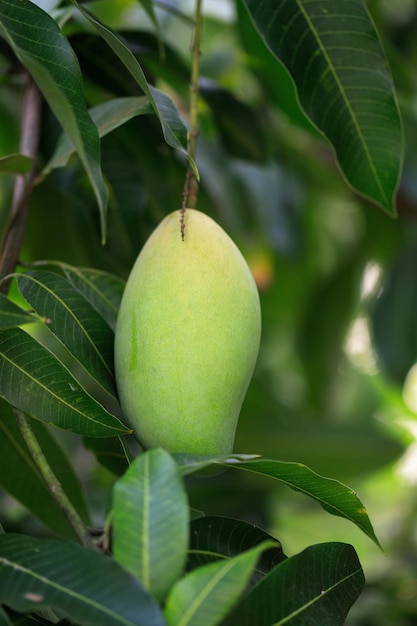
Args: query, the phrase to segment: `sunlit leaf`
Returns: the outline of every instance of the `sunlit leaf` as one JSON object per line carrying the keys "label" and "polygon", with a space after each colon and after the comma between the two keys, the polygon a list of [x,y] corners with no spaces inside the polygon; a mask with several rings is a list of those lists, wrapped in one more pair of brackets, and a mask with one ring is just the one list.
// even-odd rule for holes
{"label": "sunlit leaf", "polygon": [[391,214],[395,213],[394,201],[402,165],[403,140],[401,123],[392,80],[378,35],[362,0],[294,0],[278,3],[274,0],[243,0],[258,30],[271,50],[289,71],[296,85],[300,102],[307,115],[326,136],[334,147],[341,169],[348,182],[360,193]]}
{"label": "sunlit leaf", "polygon": [[75,623],[88,626],[165,626],[165,621],[157,604],[147,593],[138,581],[107,556],[84,548],[74,543],[37,539],[15,534],[5,534],[0,537],[0,603],[20,612],[30,612],[47,607],[55,608]]}
{"label": "sunlit leaf", "polygon": [[176,464],[168,453],[159,449],[153,449],[139,456],[130,466],[126,473],[115,485],[113,500],[113,553],[116,560],[141,581],[145,588],[158,598],[163,598],[175,580],[180,576],[185,564],[188,540],[188,506],[186,493]]}
{"label": "sunlit leaf", "polygon": [[226,561],[215,562],[198,568],[186,575],[175,584],[167,599],[165,613],[169,626],[215,626],[220,623],[237,601],[245,589],[259,556],[263,550],[270,547],[269,542],[264,542],[245,552]]}

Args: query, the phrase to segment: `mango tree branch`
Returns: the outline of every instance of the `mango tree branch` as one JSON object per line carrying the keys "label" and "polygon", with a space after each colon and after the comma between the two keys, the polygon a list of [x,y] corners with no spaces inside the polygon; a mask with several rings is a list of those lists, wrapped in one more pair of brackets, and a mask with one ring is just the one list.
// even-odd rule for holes
{"label": "mango tree branch", "polygon": [[[32,159],[32,168],[28,174],[16,176],[8,226],[2,245],[0,257],[0,279],[12,273],[18,261],[25,231],[27,218],[28,207],[34,180],[40,130],[41,96],[36,85],[28,75],[27,82],[24,95],[22,109],[20,147],[20,153]],[[10,280],[2,281],[0,291],[7,293],[10,287]]]}
{"label": "mango tree branch", "polygon": [[[199,120],[198,116],[199,94],[200,61],[201,51],[200,45],[201,41],[202,23],[202,0],[196,0],[193,39],[191,51],[190,103],[190,119],[188,144],[188,152],[193,161],[195,161],[197,144],[197,140],[199,132]],[[185,226],[184,219],[186,208],[195,208],[197,202],[198,182],[194,171],[190,164],[188,164],[184,185],[182,206],[181,211],[181,233],[183,241],[184,237]]]}
{"label": "mango tree branch", "polygon": [[60,482],[53,471],[45,455],[42,450],[30,424],[30,419],[25,414],[14,408],[14,412],[20,431],[33,460],[50,493],[67,519],[79,540],[83,546],[96,550],[97,548],[86,526],[66,494]]}

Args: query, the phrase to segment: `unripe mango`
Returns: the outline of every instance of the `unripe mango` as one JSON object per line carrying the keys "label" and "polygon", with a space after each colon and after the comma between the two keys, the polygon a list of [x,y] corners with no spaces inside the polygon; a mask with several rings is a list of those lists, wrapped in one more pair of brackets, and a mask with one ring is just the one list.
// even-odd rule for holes
{"label": "unripe mango", "polygon": [[128,279],[118,315],[115,343],[115,362],[117,386],[123,412],[145,447],[164,447],[168,452],[220,455],[232,453],[237,422],[244,397],[253,372],[259,348],[261,325],[259,296],[253,277],[240,251],[220,226],[208,216],[196,210],[186,209],[182,231],[180,225],[180,212],[176,211],[165,218],[149,238],[140,253]]}

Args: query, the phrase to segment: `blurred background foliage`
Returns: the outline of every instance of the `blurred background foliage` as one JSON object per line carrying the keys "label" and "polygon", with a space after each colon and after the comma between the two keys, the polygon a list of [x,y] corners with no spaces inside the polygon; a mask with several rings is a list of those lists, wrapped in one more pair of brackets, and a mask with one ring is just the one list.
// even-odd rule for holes
{"label": "blurred background foliage", "polygon": [[[317,472],[349,483],[366,505],[385,555],[348,522],[325,515],[314,503],[265,481],[230,471],[214,480],[190,480],[193,506],[208,512],[241,517],[263,525],[281,540],[288,555],[316,542],[336,540],[354,543],[364,568],[368,586],[348,618],[350,626],[412,625],[417,618],[417,418],[417,4],[411,0],[371,0],[367,3],[380,35],[391,66],[403,120],[406,146],[404,169],[397,202],[398,217],[395,221],[353,193],[342,178],[329,145],[304,116],[287,73],[265,47],[240,2],[205,0],[201,69],[200,131],[197,162],[201,175],[198,208],[214,217],[232,236],[248,260],[260,289],[263,317],[263,337],[258,363],[240,418],[235,451],[304,463]],[[101,246],[98,209],[84,171],[75,156],[65,168],[55,170],[35,188],[21,260],[53,259],[106,270],[125,278],[144,241],[165,214],[181,207],[185,163],[165,143],[155,117],[140,115],[102,139],[102,167],[111,191],[107,245]],[[87,4],[93,12],[123,35],[146,72],[148,80],[168,93],[186,117],[189,78],[192,2],[168,0],[153,2],[159,29],[136,0],[101,0]],[[139,89],[100,38],[84,27],[79,16],[62,12],[62,26],[80,60],[89,107],[111,97],[140,95]],[[0,49],[0,73],[3,82],[0,101],[0,156],[18,151],[22,78],[12,73],[11,61]],[[103,514],[103,498],[113,478],[67,433],[64,441],[95,506],[98,520]],[[46,164],[61,131],[51,111],[44,105],[40,157]],[[4,232],[12,190],[13,177],[0,173],[0,235]],[[5,494],[0,503],[17,528],[34,522]],[[60,16],[56,1],[36,3]]]}

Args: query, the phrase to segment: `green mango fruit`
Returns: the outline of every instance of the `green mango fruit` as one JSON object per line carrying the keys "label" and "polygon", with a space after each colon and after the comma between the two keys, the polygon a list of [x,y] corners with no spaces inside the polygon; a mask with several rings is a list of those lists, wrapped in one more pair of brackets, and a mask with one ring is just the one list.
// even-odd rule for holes
{"label": "green mango fruit", "polygon": [[167,216],[151,235],[141,251],[127,281],[118,316],[115,341],[115,367],[117,384],[122,410],[145,447],[164,447],[168,452],[206,455],[221,455],[232,453],[237,421],[258,354],[261,326],[259,295],[250,270],[238,248],[220,226],[208,216],[196,210],[187,209],[182,229],[179,210]]}

